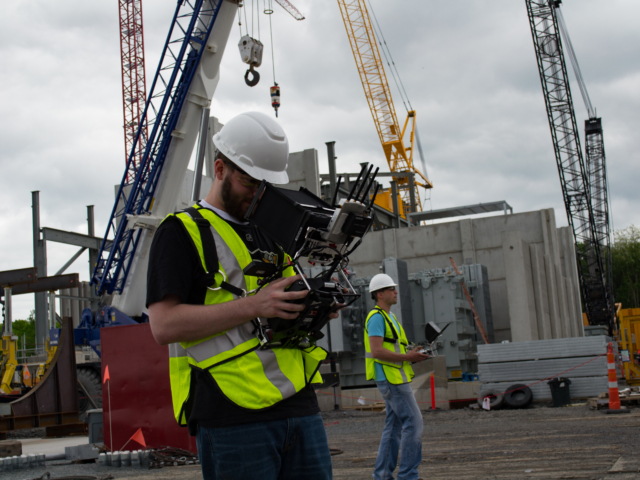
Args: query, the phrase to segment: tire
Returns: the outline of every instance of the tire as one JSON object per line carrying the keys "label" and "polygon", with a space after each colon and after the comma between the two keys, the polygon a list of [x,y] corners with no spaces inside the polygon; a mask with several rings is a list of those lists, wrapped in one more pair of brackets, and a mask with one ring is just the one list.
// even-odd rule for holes
{"label": "tire", "polygon": [[503,404],[504,398],[502,392],[495,390],[487,390],[481,394],[478,398],[478,403],[482,408],[484,398],[489,397],[490,399],[490,409],[492,410],[501,408]]}
{"label": "tire", "polygon": [[504,394],[504,401],[508,407],[513,408],[524,408],[528,406],[532,403],[533,397],[531,389],[527,386],[523,384],[514,384],[508,388]]}
{"label": "tire", "polygon": [[[102,385],[100,375],[92,369],[84,368],[77,369],[77,378],[94,402],[98,408],[102,408]],[[95,408],[87,398],[85,393],[78,384],[79,412],[80,421],[83,421],[86,416],[86,411]]]}

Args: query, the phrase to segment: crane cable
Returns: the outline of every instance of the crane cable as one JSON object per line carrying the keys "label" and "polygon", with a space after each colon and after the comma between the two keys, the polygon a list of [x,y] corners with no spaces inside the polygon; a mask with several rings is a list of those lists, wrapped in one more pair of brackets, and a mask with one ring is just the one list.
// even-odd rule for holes
{"label": "crane cable", "polygon": [[[273,31],[271,17],[273,13],[273,7],[272,0],[265,0],[265,8],[264,13],[269,16],[269,26],[271,43],[272,63],[274,85],[278,86],[277,85],[275,73],[274,47],[273,46]],[[267,7],[267,1],[269,6]]]}
{"label": "crane cable", "polygon": [[575,52],[572,45],[563,15],[559,7],[556,7],[555,10],[561,35],[565,42],[566,43],[569,56],[585,105],[590,119],[596,117],[596,113],[592,105],[577,59]]}
{"label": "crane cable", "polygon": [[[371,12],[375,22],[374,29],[374,33],[378,39],[381,49],[389,67],[393,78],[402,100],[404,106],[408,113],[410,108],[413,112],[413,108],[391,53],[385,38],[370,0],[367,0]],[[415,127],[415,137],[421,164],[425,176],[428,180],[427,167],[418,132],[417,125]],[[407,109],[407,103],[409,107]]]}
{"label": "crane cable", "polygon": [[[385,38],[383,34],[376,15],[371,4],[370,0],[367,0],[377,28],[377,32],[374,26],[374,32],[378,39],[382,39],[382,41],[378,40],[384,56],[391,71],[392,76],[397,87],[406,110],[409,111],[409,109],[413,110],[411,104],[396,66]],[[409,108],[406,107],[408,102]]]}
{"label": "crane cable", "polygon": [[[597,111],[592,105],[577,59],[562,12],[559,6],[555,8],[555,11],[559,28],[562,38],[566,43],[569,56],[581,93],[582,97],[590,119],[597,117]],[[608,216],[611,223],[611,230],[614,231],[613,217],[612,212],[610,195],[607,195]],[[605,162],[604,168],[605,170],[605,178],[608,178],[607,166]]]}

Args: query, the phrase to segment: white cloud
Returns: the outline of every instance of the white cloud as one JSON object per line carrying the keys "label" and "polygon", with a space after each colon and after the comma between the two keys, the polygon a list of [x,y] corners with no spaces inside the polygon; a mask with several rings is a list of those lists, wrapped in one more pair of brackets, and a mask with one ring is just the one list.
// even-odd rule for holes
{"label": "white cloud", "polygon": [[[431,205],[433,209],[505,199],[519,212],[553,206],[558,224],[567,224],[524,2],[509,0],[405,0],[401,2],[371,0],[418,118],[418,125],[434,187]],[[113,203],[113,185],[120,182],[124,166],[117,2],[20,0],[4,5],[0,25],[0,170],[0,271],[32,265],[31,190],[41,190],[42,226],[86,232],[86,205],[95,204],[97,232],[104,232]],[[325,141],[335,140],[340,170],[356,170],[362,160],[384,167],[385,162],[363,92],[336,1],[294,0],[307,19],[299,23],[278,7],[273,17],[276,77],[282,89],[281,121],[295,150],[318,148],[322,171],[327,171]],[[640,5],[632,0],[565,0],[562,7],[592,100],[603,120],[614,221],[617,228],[640,223],[636,180],[640,173],[640,156],[634,140],[640,127],[640,33],[637,27]],[[221,79],[211,110],[223,122],[242,110],[257,109],[271,114],[268,88],[272,83],[271,53],[266,16],[261,17],[261,37],[266,46],[260,84],[252,89],[243,84],[244,67],[237,52],[238,26],[233,27],[222,65]],[[151,82],[176,2],[144,2],[147,87]],[[49,245],[49,272],[54,272],[75,252],[73,246]],[[29,295],[15,298],[16,317],[25,317],[33,304]],[[579,126],[586,116],[576,84],[571,84]],[[87,259],[83,256],[70,268],[88,280]],[[399,120],[406,116],[400,97],[392,85]]]}

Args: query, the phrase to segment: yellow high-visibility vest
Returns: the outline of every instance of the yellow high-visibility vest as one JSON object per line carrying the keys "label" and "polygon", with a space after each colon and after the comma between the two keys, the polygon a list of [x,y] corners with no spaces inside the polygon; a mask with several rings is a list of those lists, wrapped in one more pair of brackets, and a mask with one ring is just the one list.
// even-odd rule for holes
{"label": "yellow high-visibility vest", "polygon": [[[385,321],[385,333],[382,346],[391,352],[403,354],[407,352],[408,341],[403,328],[392,313],[395,323],[393,323],[386,312],[377,305],[367,316],[365,324],[365,333],[364,337],[365,345],[365,350],[366,376],[367,380],[371,380],[375,379],[375,363],[381,364],[386,377],[389,383],[397,385],[411,382],[415,375],[409,361],[398,362],[390,362],[374,358],[371,352],[368,330],[369,321],[374,314],[379,313],[382,315]],[[396,329],[396,324],[400,330]]]}
{"label": "yellow high-visibility vest", "polygon": [[[191,369],[195,367],[209,372],[222,393],[236,405],[253,410],[266,408],[295,394],[310,383],[323,383],[318,371],[320,364],[327,356],[327,352],[318,346],[305,349],[287,348],[259,349],[260,343],[253,332],[254,326],[250,321],[226,331],[196,341],[175,343],[169,346],[170,378],[174,412],[178,423],[183,426],[187,425],[189,414],[186,407],[189,399],[192,394]],[[243,270],[252,260],[250,252],[232,227],[213,212],[197,204],[192,207],[167,217],[174,216],[182,223],[193,242],[206,273],[211,273],[216,269],[209,264],[217,253],[217,272],[211,276],[212,284],[208,287],[204,304],[213,305],[235,300],[245,292],[257,289],[257,278],[243,275]],[[291,276],[295,274],[293,267],[284,270],[283,276]],[[211,237],[206,234],[208,228],[212,234],[216,252],[212,252]]]}

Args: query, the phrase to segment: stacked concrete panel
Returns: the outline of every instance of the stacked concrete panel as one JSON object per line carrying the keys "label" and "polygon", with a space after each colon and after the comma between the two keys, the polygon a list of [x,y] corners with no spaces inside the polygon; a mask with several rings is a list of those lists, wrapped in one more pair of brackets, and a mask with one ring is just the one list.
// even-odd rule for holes
{"label": "stacked concrete panel", "polygon": [[481,383],[481,393],[488,390],[506,391],[510,386],[517,383],[529,385],[532,391],[534,400],[551,400],[551,392],[546,379],[560,376],[571,379],[570,390],[572,399],[596,396],[608,390],[607,364],[606,353],[611,337],[601,336],[591,337],[568,338],[499,344],[478,345],[478,372]]}
{"label": "stacked concrete panel", "polygon": [[370,276],[378,273],[382,258],[396,257],[406,261],[410,272],[446,267],[451,256],[459,266],[466,263],[481,264],[487,267],[491,296],[493,324],[496,343],[505,340],[518,342],[583,336],[579,288],[572,234],[568,227],[556,228],[554,209],[544,209],[538,211],[471,219],[408,228],[388,229],[370,233],[359,248],[351,256],[351,265],[359,276]]}

